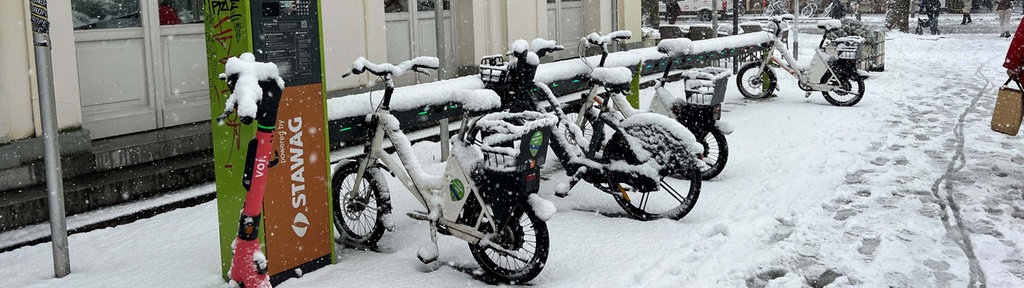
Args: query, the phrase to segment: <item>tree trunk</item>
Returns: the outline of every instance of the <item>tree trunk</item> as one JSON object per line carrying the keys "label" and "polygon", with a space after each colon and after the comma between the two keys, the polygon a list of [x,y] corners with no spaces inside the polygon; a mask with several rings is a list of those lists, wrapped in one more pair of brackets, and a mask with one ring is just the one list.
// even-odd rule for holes
{"label": "tree trunk", "polygon": [[889,30],[897,30],[903,32],[909,32],[909,21],[911,5],[910,4],[911,0],[888,0],[888,8],[886,14],[886,22],[885,27]]}
{"label": "tree trunk", "polygon": [[643,26],[654,28],[660,27],[659,6],[659,0],[642,0],[641,5],[642,11]]}

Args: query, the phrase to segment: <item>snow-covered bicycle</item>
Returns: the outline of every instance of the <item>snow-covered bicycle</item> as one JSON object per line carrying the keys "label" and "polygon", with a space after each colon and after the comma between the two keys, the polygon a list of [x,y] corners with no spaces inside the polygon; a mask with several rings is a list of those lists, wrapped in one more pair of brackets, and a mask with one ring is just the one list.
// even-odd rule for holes
{"label": "snow-covered bicycle", "polygon": [[[738,88],[743,96],[749,98],[764,98],[772,96],[778,88],[776,75],[772,67],[777,66],[797,78],[799,87],[806,92],[805,96],[810,97],[812,91],[819,91],[830,104],[837,106],[853,106],[863,99],[865,73],[856,68],[859,47],[865,40],[858,36],[848,36],[831,40],[831,44],[836,45],[837,57],[831,56],[824,51],[827,37],[823,37],[809,65],[805,66],[798,63],[781,39],[783,16],[770,17],[770,22],[775,26],[771,47],[767,49],[763,59],[745,64],[739,71],[736,79]],[[825,31],[826,36],[839,30],[843,24],[838,20],[824,20],[818,22],[817,26]],[[782,57],[776,56],[775,51],[779,51]]]}
{"label": "snow-covered bicycle", "polygon": [[[558,158],[567,175],[571,177],[569,182],[560,183],[555,187],[556,196],[564,197],[580,180],[591,183],[598,189],[611,195],[627,214],[636,219],[647,220],[664,218],[679,219],[688,214],[695,204],[701,189],[700,168],[703,164],[695,155],[702,147],[688,130],[673,119],[654,113],[638,113],[625,119],[610,106],[612,97],[620,97],[624,86],[626,92],[631,78],[629,70],[606,68],[596,69],[590,76],[593,87],[605,87],[614,93],[586,93],[599,105],[591,105],[584,117],[564,113],[561,103],[546,84],[532,81],[541,56],[564,48],[553,41],[538,39],[529,44],[524,40],[517,40],[511,44],[511,61],[502,65],[483,65],[480,75],[491,88],[502,84],[523,86],[511,89],[506,101],[527,103],[522,108],[540,112],[545,111],[558,116],[558,125],[552,130],[551,149]],[[665,175],[690,175],[689,180],[666,180]],[[498,64],[499,58],[484,59],[489,64]],[[526,89],[527,83],[533,86],[538,93]]]}
{"label": "snow-covered bicycle", "polygon": [[[697,154],[698,158],[707,165],[700,165],[700,178],[704,180],[712,179],[723,170],[728,158],[728,146],[724,135],[732,132],[731,128],[720,129],[716,123],[720,114],[720,103],[709,103],[712,105],[673,105],[675,96],[663,87],[671,67],[669,66],[659,84],[650,111],[677,120],[693,134],[702,147]],[[578,113],[569,115],[576,117],[576,121],[584,130],[585,134],[593,133],[593,119],[588,119],[587,112],[599,106],[617,113],[626,118],[640,112],[629,105],[622,92],[627,91],[629,82],[619,83],[619,87],[608,87],[609,80],[595,83],[586,95]],[[624,30],[602,35],[595,32],[582,39],[579,47],[598,47],[601,51],[601,57],[591,76],[609,78],[603,75],[619,74],[631,76],[627,68],[605,68],[604,65],[609,55],[608,45],[609,41],[625,40],[631,38],[631,31]],[[602,88],[613,96],[603,101],[598,95]],[[589,67],[590,65],[582,50],[579,58]],[[628,81],[624,76],[619,81]],[[683,174],[684,179],[692,176]],[[689,84],[698,84],[697,80]]]}
{"label": "snow-covered bicycle", "polygon": [[[433,57],[419,57],[396,65],[371,63],[360,56],[345,76],[367,72],[381,78],[386,85],[383,98],[374,113],[367,116],[368,124],[365,153],[357,159],[342,160],[337,166],[332,178],[334,219],[343,241],[356,246],[375,247],[385,230],[393,230],[391,199],[384,173],[388,172],[399,179],[426,210],[408,213],[411,218],[430,222],[431,241],[418,249],[417,257],[426,264],[438,259],[436,233],[450,235],[468,242],[471,253],[482,269],[487,280],[508,283],[523,283],[536,277],[545,265],[549,247],[548,229],[545,222],[554,212],[554,205],[536,195],[539,185],[539,162],[543,162],[543,150],[547,142],[541,131],[547,130],[558,121],[552,116],[534,112],[514,113],[494,113],[472,120],[468,116],[463,118],[459,136],[454,137],[451,153],[443,168],[429,169],[420,162],[390,109],[395,84],[392,79],[408,71],[423,73],[438,66],[438,59]],[[461,104],[463,111],[478,113],[494,109],[501,105],[498,96],[486,89],[488,93],[454,93],[450,101]],[[401,163],[386,154],[382,146],[386,136],[391,142]],[[481,131],[486,137],[465,141],[466,130]],[[431,171],[444,171],[438,175]]]}

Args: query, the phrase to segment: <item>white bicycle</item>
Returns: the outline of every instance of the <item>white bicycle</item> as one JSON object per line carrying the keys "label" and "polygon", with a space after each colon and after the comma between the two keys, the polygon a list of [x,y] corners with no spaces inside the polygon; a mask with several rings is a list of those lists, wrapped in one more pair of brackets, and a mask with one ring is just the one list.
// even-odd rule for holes
{"label": "white bicycle", "polygon": [[[775,16],[770,18],[775,27],[771,47],[767,49],[762,60],[748,63],[739,70],[736,81],[741,94],[748,98],[764,98],[772,96],[778,88],[776,75],[771,66],[778,66],[798,79],[799,88],[806,92],[805,96],[810,97],[812,91],[819,91],[830,104],[837,106],[853,106],[863,98],[865,73],[856,68],[859,47],[865,40],[858,36],[848,36],[831,40],[831,44],[836,46],[838,57],[834,57],[826,53],[824,49],[828,37],[823,37],[811,62],[806,66],[798,64],[779,36],[782,31],[780,24],[784,17]],[[825,31],[826,36],[841,29],[841,22],[837,20],[823,20],[816,25]],[[776,55],[776,51],[780,52],[782,58]]]}
{"label": "white bicycle", "polygon": [[[372,63],[363,58],[356,59],[349,75],[368,72],[381,78],[386,85],[383,99],[375,112],[367,117],[368,124],[364,156],[341,161],[332,177],[334,223],[346,244],[374,249],[386,230],[393,230],[391,199],[384,174],[388,172],[399,179],[426,210],[408,213],[411,218],[430,222],[431,241],[419,249],[417,255],[422,262],[429,263],[438,258],[437,233],[453,236],[468,242],[471,253],[482,269],[486,280],[507,283],[523,283],[536,277],[544,267],[548,255],[549,243],[548,229],[544,221],[554,212],[554,205],[536,195],[539,185],[539,164],[546,153],[538,153],[548,142],[541,131],[558,122],[555,116],[534,112],[512,113],[493,113],[471,121],[469,115],[463,118],[459,136],[453,139],[452,151],[441,175],[432,175],[420,162],[389,108],[395,87],[392,78],[409,71],[427,74],[424,69],[437,69],[439,59],[432,57],[420,57],[397,65]],[[460,104],[465,112],[482,112],[500,107],[500,99],[493,93],[454,94],[452,102]],[[382,147],[385,136],[390,140],[401,163],[388,156]],[[483,139],[465,139],[466,130],[481,131]]]}

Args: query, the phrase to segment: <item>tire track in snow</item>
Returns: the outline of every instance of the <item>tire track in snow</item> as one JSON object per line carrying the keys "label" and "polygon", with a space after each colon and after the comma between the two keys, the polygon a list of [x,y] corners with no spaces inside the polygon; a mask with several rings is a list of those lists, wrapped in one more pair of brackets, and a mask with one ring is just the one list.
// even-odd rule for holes
{"label": "tire track in snow", "polygon": [[[966,156],[964,152],[965,139],[964,134],[965,117],[972,112],[981,98],[992,87],[992,82],[981,73],[990,60],[976,69],[975,76],[986,82],[978,92],[969,105],[959,117],[954,129],[954,133],[956,144],[956,152],[948,165],[945,173],[935,181],[931,188],[932,193],[941,209],[940,217],[949,237],[958,245],[968,259],[970,270],[970,279],[968,287],[986,287],[985,275],[975,254],[969,233],[965,228],[959,204],[955,200],[953,196],[953,181],[952,177],[966,166]],[[940,185],[946,190],[945,197],[940,194]],[[950,211],[955,222],[955,228],[950,222]]]}

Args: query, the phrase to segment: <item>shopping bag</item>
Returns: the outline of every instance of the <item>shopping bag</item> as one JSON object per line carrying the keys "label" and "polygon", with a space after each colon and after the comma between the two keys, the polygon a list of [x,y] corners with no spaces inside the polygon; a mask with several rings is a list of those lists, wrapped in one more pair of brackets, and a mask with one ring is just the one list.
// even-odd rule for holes
{"label": "shopping bag", "polygon": [[991,122],[991,129],[997,132],[1013,136],[1017,134],[1020,128],[1022,120],[1024,117],[1024,99],[1022,99],[1021,84],[1017,83],[1017,89],[1011,88],[1007,86],[1011,80],[1007,80],[1000,88],[998,92],[997,99]]}

